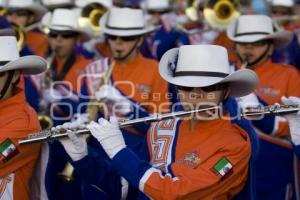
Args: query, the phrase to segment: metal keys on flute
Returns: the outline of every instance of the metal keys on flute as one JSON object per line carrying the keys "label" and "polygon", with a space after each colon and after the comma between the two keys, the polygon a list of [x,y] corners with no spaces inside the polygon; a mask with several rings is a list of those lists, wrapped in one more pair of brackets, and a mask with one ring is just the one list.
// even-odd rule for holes
{"label": "metal keys on flute", "polygon": [[[147,117],[134,119],[130,120],[124,120],[119,123],[121,129],[122,128],[143,123],[149,123],[178,117],[182,117],[197,113],[216,110],[222,108],[219,106],[210,107],[188,111],[182,111],[164,114],[155,114],[151,116]],[[286,114],[296,112],[300,110],[300,105],[273,105],[269,106],[264,106],[250,107],[245,109],[240,113],[240,117],[255,116],[263,115],[267,114],[276,115]],[[67,132],[56,132],[49,130],[31,134],[26,138],[19,140],[19,144],[25,144],[44,141],[49,140],[57,139],[67,137]],[[83,134],[90,134],[89,129],[83,129],[81,130],[76,130],[75,133],[80,135]]]}

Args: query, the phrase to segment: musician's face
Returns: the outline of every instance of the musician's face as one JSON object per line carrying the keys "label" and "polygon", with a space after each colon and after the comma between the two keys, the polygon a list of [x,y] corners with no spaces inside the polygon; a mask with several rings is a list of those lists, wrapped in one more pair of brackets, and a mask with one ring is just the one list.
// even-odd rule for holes
{"label": "musician's face", "polygon": [[[0,97],[0,100],[4,100],[12,96],[13,94],[13,83],[16,83],[19,78],[20,74],[19,71],[15,71],[13,77],[11,81],[11,83],[3,97]],[[0,91],[2,91],[7,81],[9,73],[7,72],[0,72]]]}
{"label": "musician's face", "polygon": [[122,37],[111,35],[107,35],[108,39],[108,43],[114,58],[117,60],[121,60],[128,55],[129,56],[125,59],[128,60],[133,59],[137,55],[138,49],[141,46],[143,39],[141,36],[130,36]]}
{"label": "musician's face", "polygon": [[[265,40],[263,41],[256,42],[252,43],[236,43],[235,46],[235,50],[237,54],[241,59],[242,62],[252,63],[254,62],[261,57],[262,57],[259,62],[254,65],[260,65],[266,61],[272,55],[274,48],[272,43],[269,43],[270,41]],[[270,44],[270,48],[269,46]]]}
{"label": "musician's face", "polygon": [[76,32],[60,31],[50,31],[49,36],[49,43],[52,50],[55,51],[56,56],[59,58],[65,58],[69,56],[72,52],[74,50],[76,43],[78,39],[78,35]]}
{"label": "musician's face", "polygon": [[226,96],[227,86],[218,84],[219,85],[215,85],[203,88],[195,88],[177,87],[177,92],[180,100],[185,110],[195,109],[204,108],[210,106],[215,106],[219,104],[219,103],[223,101],[224,96]]}
{"label": "musician's face", "polygon": [[12,11],[8,11],[6,15],[6,16],[8,20],[9,21],[16,24],[21,27],[25,27],[30,24],[33,23],[34,19],[34,15],[30,11],[24,10],[14,10]]}

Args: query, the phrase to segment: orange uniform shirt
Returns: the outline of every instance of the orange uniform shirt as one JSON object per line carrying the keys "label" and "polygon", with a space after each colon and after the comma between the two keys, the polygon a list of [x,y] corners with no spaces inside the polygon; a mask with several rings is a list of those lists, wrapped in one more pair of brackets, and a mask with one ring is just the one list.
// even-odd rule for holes
{"label": "orange uniform shirt", "polygon": [[167,94],[168,90],[168,86],[167,82],[163,80],[160,76],[158,72],[158,65],[157,61],[151,59],[147,59],[140,54],[134,60],[130,62],[125,66],[116,63],[112,72],[112,78],[116,87],[121,91],[127,96],[131,98],[140,104],[146,107],[149,112],[167,112],[168,98]]}
{"label": "orange uniform shirt", "polygon": [[25,42],[33,52],[36,55],[43,57],[45,57],[48,51],[48,40],[47,36],[42,33],[38,32],[30,31],[31,32],[27,32],[25,36]]}
{"label": "orange uniform shirt", "polygon": [[[229,121],[219,119],[211,121],[202,121],[194,126],[193,131],[190,129],[190,121],[184,121],[179,125],[178,134],[178,138],[176,144],[170,144],[171,137],[160,135],[156,138],[157,128],[165,131],[171,128],[172,124],[166,124],[163,122],[156,123],[152,128],[154,133],[148,134],[148,138],[149,152],[151,152],[152,164],[163,163],[169,162],[163,159],[169,157],[162,152],[168,152],[168,148],[175,148],[175,162],[171,163],[171,169],[174,177],[167,175],[162,175],[160,171],[153,169],[141,179],[140,184],[145,184],[140,189],[147,195],[154,199],[174,199],[195,200],[230,199],[241,191],[246,182],[248,175],[248,165],[251,153],[250,138],[246,132],[236,125],[234,125]],[[224,176],[213,170],[216,165],[222,158],[226,158],[232,166],[231,171]]]}
{"label": "orange uniform shirt", "polygon": [[[258,96],[267,103],[271,105],[271,104],[280,103],[282,95],[287,97],[292,96],[300,97],[300,77],[298,71],[294,67],[284,64],[276,64],[271,62],[273,61],[269,60],[262,65],[255,68],[254,70],[257,74],[259,78],[259,84],[255,92],[257,96]],[[289,130],[287,122],[280,122],[278,126],[278,131],[277,129],[276,134],[284,136],[289,135]]]}
{"label": "orange uniform shirt", "polygon": [[0,145],[4,141],[9,138],[14,144],[16,146],[19,153],[6,162],[3,161],[3,155],[0,155],[2,161],[0,161],[0,197],[7,198],[5,195],[13,196],[13,199],[18,200],[24,200],[29,199],[29,183],[35,163],[39,155],[40,145],[36,144],[18,146],[18,139],[26,137],[31,133],[36,133],[41,129],[35,111],[26,103],[23,90],[12,97],[6,100],[0,102],[0,125],[1,129],[0,138]]}
{"label": "orange uniform shirt", "polygon": [[[80,80],[79,76],[85,73],[85,70],[88,64],[89,64],[93,61],[89,59],[88,59],[83,56],[77,53],[75,63],[73,64],[71,68],[66,75],[63,81],[68,82],[69,82],[73,89],[71,90],[74,91],[80,91],[80,88],[77,87],[80,86],[81,82],[81,78]],[[58,73],[60,73],[63,67],[63,63],[61,61],[57,60],[57,69]]]}

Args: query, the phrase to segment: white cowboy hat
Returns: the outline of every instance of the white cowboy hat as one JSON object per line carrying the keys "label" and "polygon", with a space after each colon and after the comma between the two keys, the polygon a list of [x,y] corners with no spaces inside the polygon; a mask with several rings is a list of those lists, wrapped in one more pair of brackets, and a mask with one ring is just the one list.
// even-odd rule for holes
{"label": "white cowboy hat", "polygon": [[112,0],[76,0],[75,3],[75,4],[77,7],[81,7],[81,8],[91,3],[98,3],[106,7],[107,8],[111,7],[113,3],[112,4]]}
{"label": "white cowboy hat", "polygon": [[170,8],[170,4],[168,0],[147,0],[146,3],[146,9],[150,11],[162,11],[169,10]]}
{"label": "white cowboy hat", "polygon": [[49,8],[56,8],[68,6],[74,6],[74,0],[41,0],[42,4]]}
{"label": "white cowboy hat", "polygon": [[263,15],[242,15],[232,22],[231,22],[227,28],[227,35],[229,39],[235,42],[251,43],[263,40],[273,40],[274,48],[281,48],[287,46],[291,41],[293,36],[293,32],[282,31],[282,30],[274,32],[274,26],[271,18],[267,16]]}
{"label": "white cowboy hat", "polygon": [[129,36],[142,35],[150,32],[155,30],[155,27],[147,24],[145,17],[142,10],[141,9],[121,8],[112,7],[112,8],[101,17],[100,22],[100,26],[102,30],[103,33],[111,35],[122,36]]}
{"label": "white cowboy hat", "polygon": [[59,31],[72,31],[77,32],[82,35],[82,40],[86,41],[90,39],[89,35],[87,32],[80,28],[78,20],[78,15],[75,10],[67,9],[62,9],[58,8],[53,11],[54,12],[49,12],[43,17],[42,21],[42,25],[46,27],[47,29]]}
{"label": "white cowboy hat", "polygon": [[278,6],[289,7],[293,7],[295,4],[293,0],[272,0],[271,2],[271,6]]}
{"label": "white cowboy hat", "polygon": [[40,21],[40,20],[47,11],[47,9],[40,4],[32,0],[8,0],[6,6],[7,9],[16,9],[29,10],[34,13],[35,17],[35,21]]}
{"label": "white cowboy hat", "polygon": [[43,72],[46,70],[47,64],[46,60],[44,58],[37,56],[28,56],[20,57],[19,54],[16,38],[12,36],[1,36],[0,39],[0,72],[3,72],[13,70],[20,70],[21,73],[26,74],[38,74]]}
{"label": "white cowboy hat", "polygon": [[230,66],[228,60],[227,50],[223,47],[215,45],[184,45],[179,48],[175,48],[168,51],[161,58],[159,65],[159,72],[162,78],[166,80],[166,81],[175,85],[189,87],[205,87],[220,83],[229,83],[229,95],[237,97],[244,96],[254,91],[258,83],[258,78],[254,71],[247,69],[239,70],[233,73],[230,73]]}

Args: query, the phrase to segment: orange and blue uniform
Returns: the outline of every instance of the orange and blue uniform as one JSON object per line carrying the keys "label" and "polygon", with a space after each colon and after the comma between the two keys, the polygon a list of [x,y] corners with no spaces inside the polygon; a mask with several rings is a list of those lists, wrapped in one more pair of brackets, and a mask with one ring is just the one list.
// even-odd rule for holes
{"label": "orange and blue uniform", "polygon": [[[66,101],[74,104],[78,103],[79,99],[77,95],[80,85],[78,85],[81,75],[84,74],[86,66],[92,61],[79,54],[72,54],[69,58],[65,63],[55,59],[50,69],[57,75],[51,78],[54,78],[53,83],[56,81],[61,81],[53,86],[61,95],[65,99],[61,101]],[[41,83],[45,77],[45,73],[43,74],[27,76],[25,79],[26,95],[27,99],[30,104],[35,110],[39,111],[39,104],[41,88]],[[69,116],[69,112],[68,107],[66,108],[57,103],[58,106],[54,106],[54,116],[58,117],[62,119],[66,116]],[[60,120],[55,121],[56,124],[61,123]],[[63,122],[71,119],[64,119]],[[60,74],[65,74],[61,76]]]}
{"label": "orange and blue uniform", "polygon": [[[220,119],[209,121],[202,121],[195,125],[193,130],[190,129],[190,123],[186,120],[172,119],[152,124],[143,143],[134,147],[128,147],[117,153],[111,161],[107,157],[101,146],[89,149],[89,155],[73,164],[84,182],[94,185],[103,190],[109,195],[111,199],[124,199],[126,193],[122,193],[122,184],[120,180],[120,176],[124,177],[130,185],[126,199],[231,199],[236,197],[248,182],[249,166],[250,158],[255,151],[249,142],[256,142],[250,139],[250,134],[254,134],[248,123],[248,129],[237,122]],[[123,132],[126,144],[126,134]],[[245,199],[244,195],[241,199]]]}
{"label": "orange and blue uniform", "polygon": [[8,160],[3,161],[3,155],[0,153],[0,199],[30,199],[30,181],[37,158],[38,159],[40,148],[40,144],[35,144],[20,146],[17,144],[19,139],[27,137],[31,133],[39,132],[40,128],[36,113],[26,102],[23,91],[20,91],[10,98],[0,102],[0,125],[1,129],[0,140],[0,148],[4,143],[6,141],[11,141],[15,147],[16,154]]}
{"label": "orange and blue uniform", "polygon": [[[258,199],[266,200],[271,199],[283,199],[287,196],[292,196],[298,186],[293,184],[295,180],[294,167],[293,162],[294,156],[292,147],[289,141],[289,129],[287,121],[283,117],[277,116],[266,116],[260,120],[253,120],[252,123],[258,130],[258,134],[260,145],[258,157],[255,164],[256,170],[256,190]],[[260,81],[255,93],[262,105],[271,105],[276,103],[280,103],[281,96],[300,96],[300,77],[298,71],[291,66],[284,64],[276,64],[268,60],[268,61],[254,69],[258,76]]]}
{"label": "orange and blue uniform", "polygon": [[38,55],[39,56],[44,57],[47,55],[49,46],[48,44],[48,40],[47,36],[40,32],[33,30],[35,31],[30,31],[26,33],[25,38],[25,42],[26,44],[30,49],[33,53],[34,55]]}

